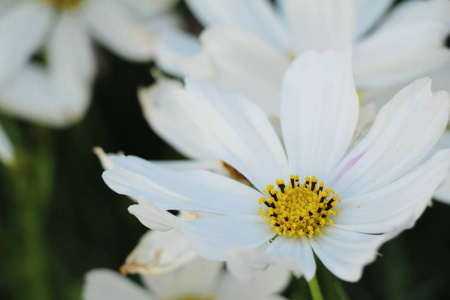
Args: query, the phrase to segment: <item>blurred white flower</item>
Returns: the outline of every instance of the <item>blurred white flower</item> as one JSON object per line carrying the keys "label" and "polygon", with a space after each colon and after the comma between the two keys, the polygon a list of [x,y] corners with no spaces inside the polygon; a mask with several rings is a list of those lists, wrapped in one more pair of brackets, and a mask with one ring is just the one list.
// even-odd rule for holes
{"label": "blurred white flower", "polygon": [[[173,228],[167,231],[149,231],[142,237],[137,246],[130,254],[127,258],[124,265],[120,269],[123,274],[131,274],[156,275],[177,269],[179,267],[184,265],[189,262],[197,256],[190,246],[186,237]],[[178,217],[185,221],[197,219],[197,215],[185,212],[181,212]]]}
{"label": "blurred white flower", "polygon": [[289,281],[289,274],[280,268],[273,267],[250,283],[243,283],[223,270],[223,263],[205,260],[198,257],[186,264],[173,271],[154,276],[141,276],[144,286],[142,287],[120,275],[116,272],[105,269],[98,269],[90,271],[87,275],[83,294],[83,298],[87,300],[116,300],[131,299],[135,300],[168,299],[227,300],[239,300],[256,299],[279,300],[286,298],[276,295],[285,288]]}
{"label": "blurred white flower", "polygon": [[[148,0],[150,1],[133,0],[2,0],[0,7],[0,84],[0,109],[22,118],[55,126],[64,126],[77,121],[82,117],[89,103],[91,86],[96,68],[93,45],[94,39],[120,56],[132,61],[146,61],[154,56],[155,34],[145,27],[149,20],[157,20],[162,15],[167,14],[176,1]],[[43,56],[43,62],[39,62],[32,58],[36,55]]]}
{"label": "blurred white flower", "polygon": [[[219,91],[204,82],[186,81],[186,88],[176,93],[176,102],[198,127],[200,136],[207,139],[210,150],[241,173],[253,184],[253,188],[209,171],[172,171],[135,157],[111,157],[114,167],[102,176],[110,189],[138,200],[139,204],[130,207],[130,212],[136,215],[145,226],[157,230],[176,228],[183,232],[196,252],[207,259],[228,260],[230,269],[243,278],[253,277],[255,271],[261,272],[268,264],[275,263],[309,279],[314,276],[316,268],[313,251],[328,269],[343,280],[355,281],[360,278],[364,266],[375,259],[376,251],[383,242],[407,228],[411,227],[427,206],[435,189],[444,180],[450,169],[450,150],[441,151],[429,160],[423,161],[444,131],[448,120],[449,108],[448,92],[431,92],[431,80],[426,78],[418,80],[398,92],[390,102],[381,109],[370,131],[351,148],[359,112],[358,97],[353,83],[349,51],[340,54],[332,51],[321,54],[310,52],[297,58],[289,68],[284,78],[280,114],[282,142],[262,110],[244,97]],[[185,222],[164,211],[172,209],[209,213],[214,216]]]}
{"label": "blurred white flower", "polygon": [[238,92],[248,97],[265,109],[270,108],[271,113],[277,113],[273,108],[278,106],[282,76],[292,58],[308,50],[323,51],[330,48],[341,48],[352,43],[354,48],[353,67],[357,89],[364,92],[410,82],[435,70],[450,67],[450,49],[445,47],[445,39],[450,33],[450,4],[449,0],[405,1],[387,13],[394,0],[369,1],[365,0],[345,0],[339,1],[317,0],[284,0],[276,1],[277,5],[271,5],[269,1],[253,0],[246,1],[232,0],[222,0],[205,2],[201,0],[187,0],[187,5],[207,30],[201,35],[201,45],[193,38],[181,32],[165,35],[159,42],[157,53],[161,49],[162,54],[157,57],[161,67],[180,76],[198,79],[207,79],[218,86],[232,92]]}

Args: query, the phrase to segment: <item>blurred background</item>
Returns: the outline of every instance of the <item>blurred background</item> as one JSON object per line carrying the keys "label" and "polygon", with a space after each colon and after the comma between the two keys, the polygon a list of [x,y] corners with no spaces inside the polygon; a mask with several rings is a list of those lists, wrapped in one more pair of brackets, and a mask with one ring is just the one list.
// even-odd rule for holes
{"label": "blurred background", "polygon": [[[181,157],[152,131],[142,116],[136,94],[136,87],[150,85],[153,81],[150,75],[151,64],[134,64],[124,61],[107,50],[97,46],[100,72],[95,84],[92,103],[88,113],[82,122],[68,129],[56,130],[41,127],[2,116],[0,120],[16,144],[18,155],[23,162],[13,169],[1,168],[0,189],[0,299],[80,299],[84,274],[92,268],[103,268],[118,269],[146,229],[126,208],[132,203],[128,198],[120,196],[108,189],[101,178],[102,169],[91,148],[99,145],[107,152],[121,151],[148,159],[176,159]],[[326,299],[341,299],[344,292],[352,299],[430,299],[431,294],[435,300],[450,298],[450,221],[450,206],[435,202],[425,213],[413,231],[407,231],[381,248],[379,260],[366,268],[362,281],[356,284],[341,283],[323,268],[319,272],[319,279],[325,287]],[[309,291],[303,279],[294,280],[285,294],[291,299],[309,299]]]}

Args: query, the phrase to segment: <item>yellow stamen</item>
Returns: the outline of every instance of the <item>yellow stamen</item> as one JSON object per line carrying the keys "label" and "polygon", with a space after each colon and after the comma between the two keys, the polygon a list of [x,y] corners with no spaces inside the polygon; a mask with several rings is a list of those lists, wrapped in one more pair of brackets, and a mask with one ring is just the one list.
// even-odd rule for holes
{"label": "yellow stamen", "polygon": [[51,4],[58,8],[61,9],[67,10],[74,9],[78,8],[83,0],[45,0],[43,1]]}
{"label": "yellow stamen", "polygon": [[334,208],[340,200],[339,196],[330,188],[326,188],[323,182],[319,182],[316,177],[306,177],[304,183],[300,185],[298,175],[291,175],[289,184],[285,185],[284,181],[280,179],[276,180],[277,190],[272,185],[268,185],[264,192],[267,196],[259,199],[260,208],[258,214],[263,219],[265,223],[269,223],[277,235],[283,235],[296,238],[303,236],[312,237],[317,234],[322,235],[324,226],[333,226],[332,216],[336,215],[340,212]]}

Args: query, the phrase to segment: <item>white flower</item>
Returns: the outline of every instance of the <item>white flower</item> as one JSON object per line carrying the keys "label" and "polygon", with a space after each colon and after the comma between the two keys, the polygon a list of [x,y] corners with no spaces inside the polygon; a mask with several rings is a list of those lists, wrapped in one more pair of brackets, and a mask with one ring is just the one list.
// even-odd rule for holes
{"label": "white flower", "polygon": [[[83,115],[89,103],[91,85],[96,67],[94,56],[93,41],[96,40],[117,54],[129,60],[144,61],[154,57],[155,35],[146,28],[146,23],[162,14],[165,14],[175,1],[109,0],[2,0],[0,15],[0,65],[0,108],[19,117],[55,126],[63,126],[78,121]],[[34,61],[32,57],[40,52],[44,57],[45,65]]]}
{"label": "white flower", "polygon": [[[188,263],[198,255],[189,247],[188,239],[175,229],[171,229],[167,231],[149,231],[142,237],[137,246],[130,254],[127,258],[125,263],[120,269],[123,274],[157,275],[174,270]],[[184,220],[194,220],[200,216],[182,211],[178,217]]]}
{"label": "white flower", "polygon": [[[353,66],[358,89],[372,89],[407,82],[438,68],[447,68],[450,61],[450,51],[444,47],[445,40],[450,32],[450,23],[448,19],[450,12],[450,3],[446,0],[418,1],[407,1],[394,8],[385,19],[382,19],[394,1],[390,0],[371,1],[363,0],[345,0],[339,1],[317,0],[279,0],[275,6],[264,0],[241,1],[237,0],[226,0],[211,1],[205,4],[203,0],[187,0],[188,5],[195,16],[207,28],[219,25],[233,26],[249,33],[246,41],[242,32],[233,32],[234,38],[225,32],[205,33],[202,37],[203,51],[211,60],[217,76],[231,81],[229,85],[236,84],[252,73],[265,68],[274,67],[276,61],[298,55],[307,50],[323,51],[332,48],[340,48],[353,42],[354,48]],[[192,57],[199,47],[194,47],[192,39],[169,37],[159,43],[165,44],[165,57],[171,48],[174,54],[187,49],[181,56]],[[173,65],[172,69],[177,69],[179,75],[199,74],[198,68],[183,69],[180,65],[183,59],[168,61],[161,58],[162,65]],[[269,50],[280,56],[273,62],[263,61],[265,54],[271,54],[275,58]],[[272,75],[265,73],[255,77],[259,80]],[[251,50],[254,57],[245,56]],[[223,60],[233,63],[227,66]],[[246,72],[239,72],[237,68],[242,68]],[[260,58],[258,65],[252,63]],[[233,74],[222,74],[230,71]],[[196,67],[203,64],[197,62]],[[174,38],[178,43],[173,42]]]}
{"label": "white flower", "polygon": [[[209,259],[226,260],[228,255],[231,270],[241,277],[251,277],[254,271],[261,271],[270,263],[279,264],[308,279],[314,276],[316,267],[313,251],[331,272],[343,280],[356,281],[361,277],[363,266],[375,260],[376,251],[381,244],[401,231],[412,226],[430,201],[432,193],[445,178],[450,167],[450,151],[441,151],[429,160],[424,160],[445,129],[449,112],[448,92],[431,93],[431,80],[426,78],[418,80],[398,92],[390,102],[382,108],[369,132],[355,145],[351,145],[358,118],[359,104],[351,73],[350,53],[328,52],[324,54],[308,53],[295,60],[284,77],[280,114],[282,141],[277,135],[263,111],[244,97],[219,91],[205,83],[187,81],[185,89],[176,93],[175,102],[197,126],[200,136],[208,138],[207,146],[222,159],[235,168],[253,184],[253,188],[222,176],[205,171],[191,171],[177,172],[160,167],[135,157],[111,157],[114,167],[104,173],[104,181],[115,191],[138,200],[140,204],[131,206],[130,212],[136,215],[145,226],[157,230],[167,230],[174,227],[183,232],[197,253]],[[183,221],[160,209],[170,209],[209,213],[214,216],[188,222]]]}
{"label": "white flower", "polygon": [[289,274],[281,269],[273,267],[250,283],[244,283],[222,270],[223,263],[205,260],[197,257],[176,270],[155,276],[141,276],[145,287],[140,286],[112,271],[104,269],[98,269],[89,272],[86,277],[86,283],[82,297],[87,300],[118,300],[129,299],[138,300],[169,299],[227,300],[265,299],[270,300],[277,300],[286,299],[276,294],[285,288],[289,281]]}
{"label": "white flower", "polygon": [[[206,28],[200,38],[202,44],[179,33],[164,35],[158,47],[168,59],[160,59],[160,65],[164,67],[170,65],[169,71],[176,69],[176,74],[192,79],[207,80],[215,86],[227,91],[244,95],[263,109],[273,122],[278,122],[283,77],[293,57],[307,49],[324,50],[328,48],[339,48],[353,42],[354,47],[353,68],[357,87],[364,103],[376,102],[384,104],[405,84],[436,69],[450,69],[450,50],[445,48],[444,39],[450,32],[450,25],[447,17],[450,13],[450,2],[446,0],[418,1],[407,1],[397,6],[383,21],[379,22],[393,2],[389,0],[375,1],[356,0],[330,1],[325,0],[311,1],[286,0],[278,2],[282,7],[272,6],[266,1],[221,1],[211,1],[206,4],[202,1],[190,0],[188,4]],[[171,93],[181,87],[175,80],[159,79],[158,84],[140,92],[141,106],[150,125],[158,134],[183,154],[190,158],[211,160],[216,157],[202,142],[201,132],[190,119],[185,117],[180,108],[174,105]],[[446,89],[450,82],[446,76],[444,84],[437,86]],[[182,51],[188,49],[182,56],[176,56],[174,51]],[[356,23],[352,20],[356,9]],[[360,119],[362,124],[368,121]]]}

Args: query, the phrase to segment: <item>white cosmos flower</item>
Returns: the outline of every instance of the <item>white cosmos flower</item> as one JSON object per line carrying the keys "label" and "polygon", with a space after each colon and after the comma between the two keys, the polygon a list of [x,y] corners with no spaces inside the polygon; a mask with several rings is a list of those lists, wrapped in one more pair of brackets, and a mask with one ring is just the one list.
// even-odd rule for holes
{"label": "white cosmos flower", "polygon": [[[212,77],[226,85],[234,92],[239,90],[235,86],[241,84],[240,89],[246,89],[243,80],[247,81],[250,75],[255,75],[256,80],[265,80],[269,76],[277,76],[268,70],[275,72],[288,63],[276,65],[308,50],[323,51],[332,48],[340,48],[353,42],[354,54],[353,63],[356,85],[361,90],[380,88],[397,84],[404,84],[439,68],[448,68],[450,61],[450,50],[445,47],[445,39],[450,33],[450,3],[446,0],[423,1],[419,0],[405,1],[388,13],[389,8],[394,4],[394,0],[344,0],[340,1],[318,0],[281,0],[272,5],[266,0],[226,0],[210,1],[206,4],[201,0],[186,0],[187,4],[195,16],[207,29],[216,26],[233,26],[236,31],[206,31],[201,38],[204,53],[192,59],[191,66],[183,66],[184,58],[189,58],[201,48],[195,40],[180,33],[165,36],[160,42],[164,51],[160,59],[162,67],[170,65],[169,71],[174,70],[181,76],[192,75]],[[281,84],[281,77],[271,84]],[[248,52],[252,53],[252,57],[248,57]],[[260,75],[257,71],[265,71]]]}
{"label": "white cosmos flower", "polygon": [[205,260],[198,257],[176,270],[155,276],[141,276],[145,287],[140,286],[125,278],[116,272],[105,269],[98,269],[90,271],[86,277],[86,282],[83,294],[83,298],[87,300],[121,300],[125,299],[142,300],[164,299],[219,300],[242,300],[251,299],[280,300],[285,298],[278,295],[287,285],[289,281],[289,274],[279,268],[272,268],[250,283],[243,283],[223,270],[223,263]]}
{"label": "white cosmos flower", "polygon": [[[377,250],[382,243],[404,229],[411,227],[430,201],[432,193],[445,178],[450,166],[450,150],[441,151],[428,160],[424,160],[445,129],[449,112],[448,92],[431,92],[431,79],[426,78],[415,81],[396,94],[390,102],[381,109],[370,131],[355,145],[351,146],[359,114],[358,99],[352,77],[349,51],[344,53],[328,52],[321,54],[310,52],[297,58],[289,68],[284,77],[280,112],[282,137],[281,141],[265,114],[260,108],[244,97],[219,91],[204,82],[187,81],[184,89],[176,94],[176,103],[197,126],[200,137],[209,139],[205,145],[249,180],[254,188],[217,174],[206,171],[188,171],[180,172],[169,170],[135,157],[111,157],[114,167],[105,172],[103,177],[108,186],[117,192],[138,199],[139,204],[130,207],[130,212],[136,215],[145,226],[157,230],[167,230],[174,227],[183,232],[197,253],[209,259],[218,260],[230,259],[230,269],[242,277],[253,277],[253,272],[262,270],[270,263],[279,264],[308,279],[314,277],[316,266],[313,253],[338,277],[350,281],[359,280],[364,266],[375,259]],[[172,209],[208,213],[214,216],[187,222],[183,221],[160,209],[168,210]]]}
{"label": "white cosmos flower", "polygon": [[[357,0],[330,1],[326,0],[310,1],[285,0],[277,2],[280,6],[272,6],[266,0],[233,1],[211,1],[205,4],[201,1],[189,0],[188,4],[206,28],[200,38],[201,45],[192,38],[187,38],[180,33],[164,35],[158,47],[168,59],[160,59],[160,65],[164,67],[170,65],[170,70],[176,69],[178,75],[199,80],[207,80],[215,86],[226,91],[242,94],[262,108],[275,124],[279,118],[283,77],[293,57],[309,49],[324,50],[328,48],[339,48],[352,42],[354,47],[353,67],[357,88],[364,104],[372,102],[385,103],[405,84],[436,69],[450,69],[450,50],[444,47],[444,39],[450,32],[450,25],[447,17],[450,13],[450,2],[446,0],[418,1],[407,1],[395,7],[381,23],[380,20],[394,1],[388,0],[373,1]],[[174,80],[159,78],[157,84],[146,89],[141,89],[139,93],[142,109],[152,129],[188,158],[210,160],[217,157],[202,142],[201,132],[174,102],[171,94],[182,87]],[[438,87],[446,89],[449,85],[448,76],[435,75],[447,84]],[[177,56],[176,51],[188,50],[181,56]],[[365,124],[370,123],[361,116],[360,123]],[[394,89],[386,87],[393,85]]]}
{"label": "white cosmos flower", "polygon": [[[93,41],[97,41],[120,56],[133,61],[145,61],[153,58],[155,42],[155,33],[150,32],[145,26],[148,21],[167,13],[176,1],[151,0],[147,1],[137,0],[2,0],[0,7],[0,64],[0,109],[22,118],[55,126],[64,126],[79,120],[83,115],[89,103],[90,90],[96,67],[94,56]],[[41,52],[45,61],[45,65],[34,61],[32,57]]]}

